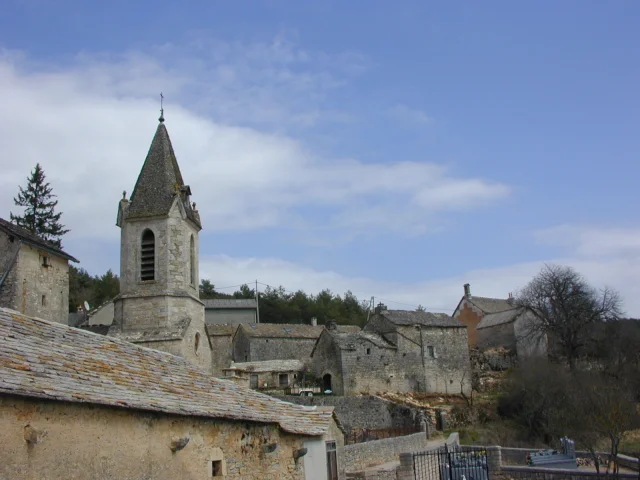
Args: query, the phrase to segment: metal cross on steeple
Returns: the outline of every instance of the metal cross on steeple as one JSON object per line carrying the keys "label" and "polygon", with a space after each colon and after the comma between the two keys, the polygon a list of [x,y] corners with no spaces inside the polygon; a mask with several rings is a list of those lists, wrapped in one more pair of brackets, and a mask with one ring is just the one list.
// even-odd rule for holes
{"label": "metal cross on steeple", "polygon": [[160,123],[164,122],[164,117],[163,112],[164,114],[163,107],[163,100],[164,98],[162,92],[160,93],[161,101],[161,114],[159,120]]}

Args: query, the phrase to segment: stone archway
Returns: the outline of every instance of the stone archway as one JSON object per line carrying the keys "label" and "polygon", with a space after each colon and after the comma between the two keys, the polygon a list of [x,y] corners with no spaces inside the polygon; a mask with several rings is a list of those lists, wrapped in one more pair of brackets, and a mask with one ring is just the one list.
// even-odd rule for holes
{"label": "stone archway", "polygon": [[328,373],[323,376],[323,391],[329,390],[333,391],[332,386],[332,378],[331,374]]}

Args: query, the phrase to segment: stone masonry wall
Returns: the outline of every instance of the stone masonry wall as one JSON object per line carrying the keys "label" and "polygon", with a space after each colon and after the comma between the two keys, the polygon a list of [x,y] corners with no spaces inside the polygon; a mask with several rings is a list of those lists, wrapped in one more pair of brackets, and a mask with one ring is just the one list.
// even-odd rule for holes
{"label": "stone masonry wall", "polygon": [[224,375],[223,368],[228,368],[232,361],[232,350],[231,335],[213,335],[208,338],[211,340],[212,376],[221,377]]}
{"label": "stone masonry wall", "polygon": [[[4,283],[0,297],[0,305],[19,311],[27,315],[66,324],[68,320],[68,301],[69,290],[68,261],[56,256],[22,243],[17,259]],[[7,235],[0,234],[4,241],[0,240],[0,247],[3,253],[0,259],[1,269],[10,259],[6,255],[13,256],[17,244],[8,241]],[[45,256],[49,266],[43,266]]]}
{"label": "stone masonry wall", "polygon": [[342,366],[342,353],[333,341],[328,331],[323,331],[319,339],[312,358],[312,370],[315,377],[322,380],[325,375],[330,375],[331,381],[331,389],[335,395],[345,395],[345,387]]}
{"label": "stone masonry wall", "polygon": [[[17,272],[15,268],[11,268],[0,289],[0,306],[17,310],[19,304],[17,300],[18,292]],[[19,246],[15,239],[13,242],[9,240],[9,236],[0,231],[0,277],[4,274],[9,267],[12,260]]]}
{"label": "stone masonry wall", "polygon": [[312,406],[316,405],[336,407],[334,412],[347,434],[353,431],[358,431],[365,429],[408,428],[416,426],[416,417],[418,409],[394,403],[375,396],[344,397],[331,395],[327,396],[302,397],[301,396],[276,396],[285,401],[302,405]]}
{"label": "stone masonry wall", "polygon": [[339,467],[339,478],[345,478],[346,473],[363,469],[368,466],[375,465],[398,460],[401,453],[410,452],[425,449],[427,445],[426,433],[421,432],[415,434],[350,445],[346,445],[338,449]]}
{"label": "stone masonry wall", "polygon": [[514,331],[514,326],[513,322],[511,322],[477,330],[478,332],[478,341],[477,346],[482,350],[496,348],[501,348],[510,349],[516,352],[516,339]]}
{"label": "stone masonry wall", "polygon": [[251,336],[246,335],[242,328],[237,333],[233,341],[233,353],[235,362],[279,360],[297,359],[303,361],[308,367],[311,363],[311,359],[310,355],[316,342],[315,338],[271,338]]}
{"label": "stone masonry wall", "polygon": [[[294,463],[293,451],[300,448],[307,437],[283,433],[276,425],[256,424],[151,413],[73,403],[39,401],[10,396],[1,396],[0,403],[0,478],[33,480],[46,479],[104,480],[119,479],[172,480],[203,480],[212,478],[213,461],[222,461],[224,479],[263,480],[267,479],[304,480],[303,462]],[[170,450],[171,440],[187,436],[190,440],[184,448],[174,453]],[[277,442],[276,450],[268,454],[262,447]]]}

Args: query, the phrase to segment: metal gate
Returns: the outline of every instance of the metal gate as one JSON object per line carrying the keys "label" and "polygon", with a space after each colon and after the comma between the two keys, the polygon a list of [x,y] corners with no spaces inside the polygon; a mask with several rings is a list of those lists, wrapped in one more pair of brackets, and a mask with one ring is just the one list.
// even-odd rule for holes
{"label": "metal gate", "polygon": [[486,448],[480,447],[460,446],[450,450],[446,446],[438,449],[413,453],[413,464],[416,480],[489,480],[489,474]]}

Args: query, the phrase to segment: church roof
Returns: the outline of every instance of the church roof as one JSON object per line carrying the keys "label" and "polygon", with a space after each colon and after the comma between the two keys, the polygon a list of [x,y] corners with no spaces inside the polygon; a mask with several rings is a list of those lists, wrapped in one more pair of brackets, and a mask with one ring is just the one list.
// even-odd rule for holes
{"label": "church roof", "polygon": [[176,196],[182,201],[187,217],[200,226],[199,215],[193,209],[189,201],[190,189],[184,183],[166,127],[162,120],[158,126],[129,202],[127,213],[127,218],[134,218],[155,216],[168,214]]}
{"label": "church roof", "polygon": [[52,254],[76,263],[80,262],[77,259],[65,252],[56,245],[45,240],[39,236],[26,229],[1,218],[0,219],[0,231],[1,231],[10,236],[16,237],[24,243],[48,252]]}
{"label": "church roof", "polygon": [[296,434],[317,436],[327,433],[332,411],[288,403],[225,380],[218,379],[197,368],[181,357],[143,347],[121,340],[96,334],[53,322],[29,317],[8,309],[0,308],[0,393],[42,399],[103,405],[107,406],[188,416],[277,424],[285,431]]}

